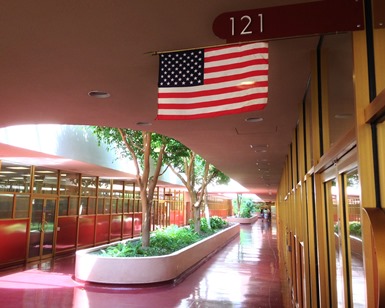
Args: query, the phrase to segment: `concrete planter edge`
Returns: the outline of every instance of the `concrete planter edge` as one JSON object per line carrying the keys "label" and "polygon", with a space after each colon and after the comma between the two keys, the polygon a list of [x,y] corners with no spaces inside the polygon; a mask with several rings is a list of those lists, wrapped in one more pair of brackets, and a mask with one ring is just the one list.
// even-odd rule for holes
{"label": "concrete planter edge", "polygon": [[104,245],[76,251],[75,272],[75,279],[81,281],[108,284],[143,284],[156,283],[174,280],[192,268],[205,258],[224,246],[240,233],[240,224],[235,224],[205,239],[171,254],[163,256],[127,258],[123,257],[102,257],[91,253],[118,243],[117,242]]}
{"label": "concrete planter edge", "polygon": [[230,216],[232,217],[227,217],[227,221],[232,223],[247,224],[251,224],[257,221],[258,219],[258,215],[255,215],[249,218],[245,218]]}

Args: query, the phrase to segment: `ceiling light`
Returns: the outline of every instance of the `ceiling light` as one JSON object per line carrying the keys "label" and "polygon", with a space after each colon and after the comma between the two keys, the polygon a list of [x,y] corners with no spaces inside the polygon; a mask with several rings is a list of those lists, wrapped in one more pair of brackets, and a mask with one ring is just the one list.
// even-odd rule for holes
{"label": "ceiling light", "polygon": [[337,119],[345,119],[352,118],[353,115],[348,113],[344,113],[346,114],[336,114],[334,117]]}
{"label": "ceiling light", "polygon": [[91,97],[98,98],[106,98],[110,97],[110,94],[107,92],[103,91],[94,90],[92,91],[91,91],[87,94]]}
{"label": "ceiling light", "polygon": [[265,149],[269,147],[269,145],[267,144],[258,144],[254,145],[252,144],[251,143],[250,148],[255,149],[261,149],[265,148]]}
{"label": "ceiling light", "polygon": [[29,167],[17,166],[12,166],[14,167],[10,166],[5,168],[8,168],[6,169],[21,170],[26,170],[30,169]]}
{"label": "ceiling light", "polygon": [[254,150],[254,152],[259,153],[263,153],[267,152],[267,148],[270,146],[267,144],[261,144],[259,145],[250,145],[250,148]]}
{"label": "ceiling light", "polygon": [[269,166],[272,164],[266,159],[260,159],[262,160],[257,160],[256,165],[260,166],[264,165],[262,166]]}
{"label": "ceiling light", "polygon": [[139,126],[150,126],[153,124],[150,122],[140,122],[142,121],[135,123]]}
{"label": "ceiling light", "polygon": [[263,118],[261,117],[249,117],[251,118],[246,118],[245,121],[247,122],[256,123],[254,122],[259,122],[263,121]]}

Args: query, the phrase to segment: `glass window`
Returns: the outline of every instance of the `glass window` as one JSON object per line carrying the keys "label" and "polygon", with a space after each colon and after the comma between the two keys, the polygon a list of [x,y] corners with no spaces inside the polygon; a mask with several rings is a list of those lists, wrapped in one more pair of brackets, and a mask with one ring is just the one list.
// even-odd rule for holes
{"label": "glass window", "polygon": [[142,210],[141,203],[140,199],[136,199],[135,202],[134,211],[137,212],[141,212]]}
{"label": "glass window", "polygon": [[61,197],[59,201],[59,211],[58,215],[61,216],[67,216],[68,214],[69,197]]}
{"label": "glass window", "polygon": [[123,199],[118,199],[116,200],[117,204],[116,206],[117,208],[117,213],[122,213],[123,211]]}
{"label": "glass window", "polygon": [[97,213],[99,214],[103,214],[104,212],[104,198],[98,198],[97,205],[98,208]]}
{"label": "glass window", "polygon": [[123,201],[123,212],[126,213],[130,211],[129,208],[129,204],[130,200],[125,198]]}
{"label": "glass window", "polygon": [[89,197],[88,200],[88,214],[91,215],[96,213],[96,201],[97,199],[93,197]]}
{"label": "glass window", "polygon": [[111,184],[111,180],[107,179],[101,179],[99,180],[98,189],[98,196],[104,197],[108,197],[111,196],[111,191],[112,187]]}
{"label": "glass window", "polygon": [[81,202],[79,210],[79,215],[87,215],[88,211],[88,197],[82,197],[81,200]]}
{"label": "glass window", "polygon": [[79,199],[78,197],[70,197],[69,202],[69,208],[68,215],[77,215],[78,211]]}
{"label": "glass window", "polygon": [[130,212],[130,213],[134,212],[134,196],[135,184],[131,183],[125,183],[124,188],[124,212]]}
{"label": "glass window", "polygon": [[116,197],[120,197],[121,198],[123,197],[123,193],[124,183],[123,181],[118,181],[114,180],[113,183],[113,188],[112,186],[113,191],[113,195]]}
{"label": "glass window", "polygon": [[92,197],[85,197],[81,198],[81,203],[79,211],[80,215],[90,215],[95,214],[95,212],[96,198]]}
{"label": "glass window", "polygon": [[[78,214],[77,210],[78,206],[78,202],[79,198],[77,197],[62,197],[60,198],[59,207],[59,216],[67,216],[76,215]],[[82,213],[80,209],[79,215],[80,215],[84,214],[84,210]]]}
{"label": "glass window", "polygon": [[7,162],[3,160],[0,165],[1,169],[0,170],[0,191],[9,192],[13,192],[26,193],[30,192],[30,186],[31,170],[30,166],[25,166]]}
{"label": "glass window", "polygon": [[111,204],[111,213],[119,213],[122,212],[118,210],[119,202],[120,199],[114,198],[113,197]]}
{"label": "glass window", "polygon": [[84,196],[96,196],[96,189],[97,177],[86,176],[82,176],[81,183],[81,195]]}
{"label": "glass window", "polygon": [[16,201],[15,218],[28,218],[29,216],[29,205],[30,199],[29,195],[25,194],[23,195],[16,195]]}
{"label": "glass window", "polygon": [[355,126],[354,97],[353,70],[352,37],[351,33],[343,33],[345,34],[329,35],[324,38],[323,49],[326,53],[327,57],[326,70],[327,68],[327,89],[328,97],[326,98],[328,102],[329,134],[329,146],[331,146],[350,131]]}
{"label": "glass window", "polygon": [[5,219],[12,218],[12,212],[14,199],[14,195],[12,194],[0,194],[0,219]]}
{"label": "glass window", "polygon": [[305,123],[304,127],[305,143],[306,141],[305,148],[305,168],[307,172],[314,164],[313,157],[313,141],[312,110],[311,92],[311,88],[310,85],[306,94],[305,107]]}
{"label": "glass window", "polygon": [[104,198],[104,214],[107,214],[111,213],[111,199],[109,198]]}
{"label": "glass window", "polygon": [[79,174],[75,173],[68,173],[62,172],[60,176],[60,194],[63,195],[79,195],[79,183],[80,179],[79,178]]}
{"label": "glass window", "polygon": [[122,181],[118,181],[114,180],[113,183],[113,194],[112,207],[111,209],[112,213],[122,213],[123,211],[123,200],[124,196],[123,192],[124,186],[124,182]]}
{"label": "glass window", "polygon": [[34,186],[33,191],[34,193],[43,194],[57,194],[58,192],[57,188],[58,184],[58,170],[48,169],[40,167],[36,167],[35,169],[34,176],[34,180],[33,182]]}

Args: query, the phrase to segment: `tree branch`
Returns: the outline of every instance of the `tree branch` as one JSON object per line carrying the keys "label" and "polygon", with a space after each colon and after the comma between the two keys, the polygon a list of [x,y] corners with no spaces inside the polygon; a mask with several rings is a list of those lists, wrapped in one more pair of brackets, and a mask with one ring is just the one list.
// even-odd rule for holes
{"label": "tree branch", "polygon": [[119,128],[118,129],[118,130],[121,136],[122,140],[130,153],[132,156],[136,171],[137,176],[140,176],[140,168],[138,163],[138,159],[132,146],[127,140],[127,136],[123,129]]}

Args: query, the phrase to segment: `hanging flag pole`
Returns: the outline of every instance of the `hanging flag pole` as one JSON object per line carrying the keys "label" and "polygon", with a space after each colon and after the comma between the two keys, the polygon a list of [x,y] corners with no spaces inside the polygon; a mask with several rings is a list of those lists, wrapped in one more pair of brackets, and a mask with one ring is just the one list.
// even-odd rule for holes
{"label": "hanging flag pole", "polygon": [[205,48],[159,53],[158,110],[157,120],[185,120],[214,117],[263,109],[267,103],[268,69],[268,42],[256,42],[253,43],[218,46]]}
{"label": "hanging flag pole", "polygon": [[218,44],[205,46],[186,48],[176,49],[172,50],[152,51],[147,52],[144,54],[150,54],[154,56],[158,56],[158,55],[171,53],[176,52],[188,51],[202,49],[218,48],[225,47],[233,47],[247,44],[258,43],[266,43],[266,40],[261,41],[259,40],[252,40],[250,41],[244,42],[238,41],[240,42],[230,43]]}

